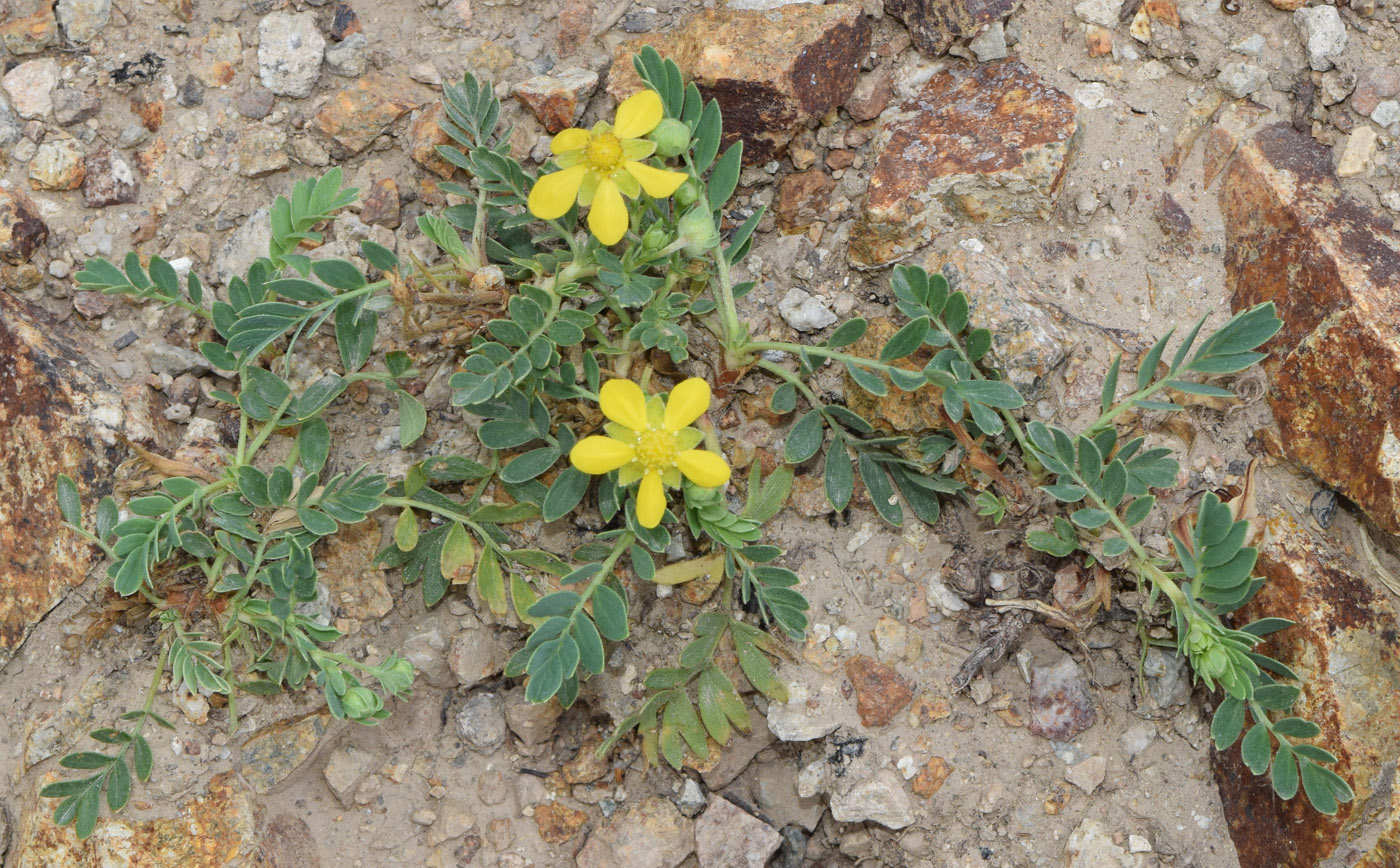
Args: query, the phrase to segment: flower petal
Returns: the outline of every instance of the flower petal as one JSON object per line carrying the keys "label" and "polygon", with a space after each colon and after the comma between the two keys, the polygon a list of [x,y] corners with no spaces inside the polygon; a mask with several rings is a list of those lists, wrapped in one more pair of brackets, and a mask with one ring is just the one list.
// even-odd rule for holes
{"label": "flower petal", "polygon": [[629,215],[623,198],[616,185],[609,179],[603,178],[599,183],[593,199],[588,218],[589,230],[605,245],[612,245],[621,240],[626,233],[629,223]]}
{"label": "flower petal", "polygon": [[606,417],[614,422],[634,431],[641,431],[647,429],[646,397],[637,383],[624,379],[612,379],[603,384],[599,393],[600,408]]}
{"label": "flower petal", "polygon": [[684,475],[697,485],[708,488],[716,487],[727,483],[731,474],[730,468],[723,458],[709,451],[694,449],[679,454],[676,459],[676,463]]}
{"label": "flower petal", "polygon": [[635,177],[626,171],[615,171],[608,177],[618,187],[620,192],[628,199],[636,199],[642,191],[641,186]]}
{"label": "flower petal", "polygon": [[638,138],[651,132],[661,121],[664,114],[662,100],[657,92],[650,90],[643,90],[626,99],[618,106],[614,131],[615,135],[622,139]]}
{"label": "flower petal", "polygon": [[656,149],[656,144],[648,139],[626,139],[621,141],[622,152],[624,160],[642,160],[652,155]]}
{"label": "flower petal", "polygon": [[587,154],[585,150],[574,150],[555,156],[554,161],[556,168],[561,170],[571,168],[583,164],[587,161]]}
{"label": "flower petal", "polygon": [[576,128],[568,128],[555,135],[551,141],[550,149],[553,154],[558,155],[571,151],[581,150],[587,146],[591,137],[587,130]]}
{"label": "flower petal", "polygon": [[638,491],[636,512],[639,523],[646,528],[654,528],[659,524],[664,514],[666,505],[663,485],[660,475],[654,471],[649,471],[643,477]]}
{"label": "flower petal", "polygon": [[539,178],[529,193],[528,206],[530,213],[542,219],[555,219],[567,213],[573,204],[587,169],[584,164],[548,174]]}
{"label": "flower petal", "polygon": [[635,449],[631,446],[608,437],[598,436],[589,436],[575,444],[569,455],[571,463],[582,472],[593,475],[600,475],[622,467],[632,461],[635,456]]}
{"label": "flower petal", "polygon": [[677,452],[683,452],[695,448],[704,440],[703,435],[701,431],[692,427],[687,427],[675,432],[675,441]]}
{"label": "flower petal", "polygon": [[590,168],[586,173],[581,183],[578,195],[578,202],[581,207],[587,207],[591,205],[599,183],[603,177],[599,172]]}
{"label": "flower petal", "polygon": [[633,461],[624,465],[618,470],[617,485],[621,487],[627,487],[641,479],[645,472],[645,467],[640,461]]}
{"label": "flower petal", "polygon": [[654,198],[663,198],[672,195],[689,176],[685,173],[659,169],[637,161],[624,162],[623,170],[639,181],[643,189]]}
{"label": "flower petal", "polygon": [[676,432],[698,419],[708,408],[711,400],[711,389],[703,378],[693,377],[685,380],[672,390],[668,399],[665,412],[664,423],[665,430]]}

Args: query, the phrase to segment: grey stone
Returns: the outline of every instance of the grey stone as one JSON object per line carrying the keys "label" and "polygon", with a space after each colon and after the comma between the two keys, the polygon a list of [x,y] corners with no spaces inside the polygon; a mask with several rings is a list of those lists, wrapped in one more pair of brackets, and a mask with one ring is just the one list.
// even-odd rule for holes
{"label": "grey stone", "polygon": [[1293,14],[1294,23],[1303,41],[1310,67],[1314,70],[1325,71],[1332,68],[1335,59],[1341,55],[1345,49],[1348,39],[1346,28],[1336,7],[1324,5],[1297,9]]}
{"label": "grey stone", "polygon": [[363,777],[372,771],[377,762],[377,758],[369,752],[351,745],[346,745],[338,748],[329,755],[321,772],[330,790],[343,805],[348,808],[354,805],[353,797],[357,785]]}
{"label": "grey stone", "polygon": [[1064,774],[1065,780],[1077,787],[1087,794],[1092,795],[1105,779],[1107,770],[1107,759],[1101,756],[1093,756],[1067,767]]}
{"label": "grey stone", "polygon": [[838,792],[833,792],[830,799],[830,807],[833,818],[842,822],[875,822],[892,829],[901,829],[914,822],[914,805],[904,782],[896,772],[883,768],[865,780],[849,781],[853,774],[837,780],[849,782]]}
{"label": "grey stone", "polygon": [[523,688],[516,688],[507,693],[504,711],[509,728],[519,740],[523,748],[532,748],[543,744],[552,738],[557,720],[562,713],[562,709],[557,701],[553,699],[543,703],[534,703],[527,699]]}
{"label": "grey stone", "polygon": [[6,73],[0,83],[9,98],[11,107],[23,119],[43,119],[51,113],[53,105],[51,93],[58,83],[60,69],[57,60],[46,57],[21,63]]}
{"label": "grey stone", "polygon": [[439,626],[433,625],[412,634],[401,645],[401,654],[413,664],[415,672],[430,685],[442,689],[458,686],[458,680],[449,665],[448,656],[449,643]]}
{"label": "grey stone", "polygon": [[1157,647],[1148,648],[1143,664],[1143,673],[1146,679],[1149,694],[1159,707],[1165,709],[1185,705],[1191,696],[1190,672],[1185,658]]}
{"label": "grey stone", "polygon": [[18,141],[22,134],[22,128],[20,124],[3,93],[0,91],[0,148],[6,148]]}
{"label": "grey stone", "polygon": [[254,83],[235,101],[235,107],[240,114],[247,118],[254,120],[262,120],[270,113],[275,101],[276,96],[273,92],[258,84]]}
{"label": "grey stone", "polygon": [[477,693],[470,697],[455,717],[455,723],[458,734],[474,749],[482,753],[492,753],[504,743],[507,729],[503,699],[496,693]]}
{"label": "grey stone", "polygon": [[1075,15],[1085,22],[1107,28],[1114,28],[1118,26],[1118,16],[1123,0],[1081,0],[1074,7]]}
{"label": "grey stone", "polygon": [[1372,121],[1383,127],[1388,128],[1395,124],[1400,122],[1400,101],[1391,99],[1380,102],[1370,115]]}
{"label": "grey stone", "polygon": [[802,796],[798,791],[797,783],[798,769],[788,762],[779,761],[758,763],[753,773],[753,794],[757,805],[768,820],[778,826],[796,825],[808,831],[814,830],[825,811],[825,802],[818,796]]}
{"label": "grey stone", "polygon": [[148,353],[148,363],[155,374],[167,374],[174,378],[189,372],[203,373],[210,370],[209,362],[199,353],[185,348],[163,343],[155,346]]}
{"label": "grey stone", "polygon": [[1233,98],[1243,98],[1260,90],[1268,81],[1268,71],[1255,65],[1241,62],[1232,62],[1224,65],[1217,77],[1217,85],[1223,93]]}
{"label": "grey stone", "polygon": [[1231,51],[1254,57],[1260,57],[1267,46],[1267,42],[1261,34],[1256,33],[1239,42],[1229,46]]}
{"label": "grey stone", "polygon": [[1008,49],[1003,21],[995,21],[990,24],[976,37],[969,42],[968,46],[979,62],[987,62],[1004,58],[1008,56]]}
{"label": "grey stone", "polygon": [[216,281],[226,286],[232,277],[242,275],[257,258],[268,254],[271,239],[270,216],[270,206],[264,206],[250,215],[244,224],[232,233],[214,257],[214,270]]}
{"label": "grey stone", "polygon": [[350,35],[342,41],[327,48],[325,52],[325,63],[328,70],[335,74],[348,77],[357,77],[364,74],[368,65],[369,42],[364,33],[358,32]]}
{"label": "grey stone", "polygon": [[279,11],[268,14],[258,23],[259,36],[258,59],[260,79],[264,87],[276,94],[298,98],[309,97],[318,77],[326,43],[316,26],[315,16],[311,13],[293,14]]}
{"label": "grey stone", "polygon": [[69,41],[80,44],[89,42],[95,36],[107,25],[111,11],[111,0],[58,0],[55,11],[59,23]]}
{"label": "grey stone", "polygon": [[467,619],[462,631],[453,638],[447,657],[448,664],[460,687],[465,690],[497,675],[502,669],[508,657],[508,650],[505,645],[497,641],[491,628],[482,625],[474,619]]}
{"label": "grey stone", "polygon": [[686,777],[681,793],[676,801],[676,806],[682,815],[693,818],[705,809],[708,802],[699,784],[692,778]]}
{"label": "grey stone", "polygon": [[1102,822],[1096,819],[1085,819],[1070,835],[1066,842],[1064,853],[1066,868],[1141,868],[1145,863],[1142,855],[1128,853],[1123,847],[1115,843],[1112,831]]}
{"label": "grey stone", "polygon": [[725,8],[756,11],[767,11],[798,3],[807,3],[820,4],[823,0],[732,0]]}
{"label": "grey stone", "polygon": [[786,703],[770,702],[766,716],[769,730],[781,741],[808,741],[824,737],[845,723],[855,721],[853,705],[842,696],[839,685],[833,677],[827,676],[816,686],[802,680],[788,684],[789,697]]}
{"label": "grey stone", "polygon": [[815,332],[833,325],[837,320],[836,315],[820,302],[801,289],[793,288],[780,300],[778,305],[781,316],[792,328],[805,333]]}
{"label": "grey stone", "polygon": [[781,844],[782,838],[772,827],[726,800],[718,797],[695,823],[695,852],[701,868],[762,868]]}
{"label": "grey stone", "polygon": [[1066,742],[1096,723],[1097,715],[1083,672],[1071,657],[1066,655],[1052,666],[1034,668],[1030,693],[1031,719],[1027,728],[1033,733],[1054,741]]}
{"label": "grey stone", "polygon": [[99,97],[89,92],[70,88],[61,88],[51,93],[54,118],[61,126],[70,126],[87,120],[95,116],[101,108],[101,101]]}

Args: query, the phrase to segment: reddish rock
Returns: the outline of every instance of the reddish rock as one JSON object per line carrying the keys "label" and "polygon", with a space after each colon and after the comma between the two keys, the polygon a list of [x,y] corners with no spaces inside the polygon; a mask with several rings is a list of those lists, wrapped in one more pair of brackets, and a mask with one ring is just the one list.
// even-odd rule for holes
{"label": "reddish rock", "polygon": [[785,176],[780,184],[777,200],[774,209],[778,224],[784,233],[791,234],[805,231],[810,224],[822,218],[836,182],[822,170],[813,170]]}
{"label": "reddish rock", "polygon": [[937,231],[961,222],[1003,222],[1026,217],[1049,217],[1080,128],[1072,98],[1045,83],[1017,59],[943,71],[932,78],[916,98],[902,105],[881,131],[874,146],[879,155],[869,185],[866,201],[851,234],[850,259],[857,267],[872,268],[895,262],[927,243]]}
{"label": "reddish rock", "polygon": [[259,855],[263,864],[255,863],[260,868],[321,868],[322,864],[315,838],[309,826],[301,817],[289,813],[276,816],[267,825],[261,837]]}
{"label": "reddish rock", "polygon": [[425,102],[420,86],[405,80],[371,75],[359,80],[353,85],[339,92],[315,116],[315,126],[326,139],[332,156],[341,159],[360,153],[402,116]]}
{"label": "reddish rock", "polygon": [[53,9],[53,4],[42,3],[38,12],[27,17],[13,19],[0,24],[0,39],[12,54],[20,56],[38,53],[55,44],[58,38],[58,25]]}
{"label": "reddish rock", "polygon": [[942,55],[954,42],[975,36],[988,24],[1008,18],[1020,4],[1020,0],[886,0],[885,11],[905,22],[915,47],[930,55]]}
{"label": "reddish rock", "polygon": [[107,207],[113,205],[135,203],[139,193],[139,184],[132,169],[119,154],[104,146],[87,155],[84,162],[85,172],[82,183],[82,189],[85,206],[92,208]]}
{"label": "reddish rock", "polygon": [[898,712],[910,704],[914,696],[908,682],[891,667],[863,655],[859,655],[849,659],[845,666],[845,672],[855,691],[857,702],[857,711],[865,727],[877,727],[887,725]]}
{"label": "reddish rock", "polygon": [[1066,656],[1053,666],[1034,668],[1030,690],[1031,720],[1027,728],[1034,734],[1056,741],[1068,741],[1094,724],[1097,716],[1083,673],[1073,659]]}
{"label": "reddish rock", "polygon": [[77,482],[89,520],[99,498],[111,491],[113,472],[122,455],[118,439],[124,417],[122,399],[41,311],[9,292],[0,292],[0,405],[0,491],[6,492],[4,508],[0,513],[0,667],[10,659],[33,627],[70,589],[83,583],[97,551],[64,527],[54,500],[54,482],[64,472]]}
{"label": "reddish rock", "polygon": [[798,3],[767,11],[707,10],[690,17],[679,29],[667,35],[651,34],[619,45],[609,75],[608,91],[620,100],[642,87],[632,65],[632,56],[647,43],[678,64],[686,78],[694,81],[704,96],[718,101],[724,115],[725,145],[743,139],[745,163],[762,164],[779,154],[799,128],[845,102],[851,96],[870,43],[870,28],[858,4],[817,5]]}
{"label": "reddish rock", "polygon": [[1274,795],[1266,777],[1256,777],[1243,766],[1237,746],[1212,757],[1222,802],[1241,865],[1300,868],[1337,864],[1365,868],[1390,868],[1400,863],[1400,803],[1392,791],[1395,766],[1400,747],[1400,621],[1393,597],[1366,578],[1369,572],[1344,561],[1333,546],[1320,543],[1288,518],[1271,524],[1271,540],[1262,548],[1256,572],[1267,579],[1258,595],[1234,617],[1237,625],[1267,616],[1286,616],[1297,625],[1271,635],[1260,649],[1294,669],[1303,679],[1303,697],[1289,713],[1315,721],[1323,730],[1312,742],[1334,753],[1340,761],[1334,770],[1349,782],[1357,797],[1330,818],[1313,810],[1302,793],[1286,803]]}
{"label": "reddish rock", "polygon": [[1178,239],[1184,238],[1189,235],[1192,229],[1192,221],[1190,217],[1176,200],[1168,193],[1163,192],[1154,210],[1154,214],[1165,235]]}
{"label": "reddish rock", "polygon": [[336,3],[332,13],[332,20],[329,33],[333,40],[340,41],[355,33],[361,32],[361,22],[354,10],[346,3]]}
{"label": "reddish rock", "polygon": [[130,105],[132,113],[139,117],[144,127],[151,132],[157,131],[163,123],[166,105],[164,100],[160,98],[157,90],[141,87],[134,92],[130,100]]}
{"label": "reddish rock", "polygon": [[365,194],[361,201],[360,219],[367,224],[384,226],[390,229],[396,229],[401,223],[399,190],[395,181],[391,178],[384,178],[375,182]]}
{"label": "reddish rock", "polygon": [[1269,398],[1286,454],[1355,502],[1385,531],[1400,534],[1400,238],[1388,220],[1341,192],[1332,173],[1330,151],[1287,125],[1268,127],[1241,147],[1221,186],[1220,202],[1226,230],[1226,277],[1236,311],[1266,301],[1275,301],[1284,324],[1264,365],[1270,380]]}
{"label": "reddish rock", "polygon": [[1085,24],[1085,40],[1087,52],[1090,57],[1106,56],[1112,53],[1113,41],[1112,31],[1095,24]]}
{"label": "reddish rock", "polygon": [[597,87],[599,79],[597,73],[583,68],[569,68],[530,78],[516,86],[513,96],[531,110],[548,132],[552,134],[573,126],[585,107],[588,99]]}
{"label": "reddish rock", "polygon": [[47,239],[48,229],[33,202],[17,190],[0,187],[0,259],[13,265],[20,265],[28,261],[35,251]]}
{"label": "reddish rock", "polygon": [[1370,116],[1381,102],[1400,94],[1400,68],[1370,67],[1360,72],[1357,77],[1355,88],[1350,96],[1350,104],[1353,110],[1363,116]]}
{"label": "reddish rock", "polygon": [[564,0],[559,15],[558,42],[559,46],[558,53],[560,57],[567,57],[573,54],[588,36],[592,27],[593,0]]}
{"label": "reddish rock", "polygon": [[407,149],[414,162],[443,179],[450,179],[455,171],[454,166],[440,156],[437,150],[439,146],[450,145],[452,141],[440,124],[444,114],[441,102],[433,102],[429,107],[418,113],[410,123],[407,136]]}
{"label": "reddish rock", "polygon": [[923,798],[930,798],[941,788],[954,769],[943,757],[933,756],[911,781],[911,786],[915,794]]}
{"label": "reddish rock", "polygon": [[886,68],[883,67],[861,77],[843,106],[853,121],[859,123],[872,120],[879,116],[889,104],[893,93],[891,72]]}
{"label": "reddish rock", "polygon": [[535,806],[534,817],[540,837],[548,844],[563,844],[575,836],[589,817],[584,812],[553,801]]}

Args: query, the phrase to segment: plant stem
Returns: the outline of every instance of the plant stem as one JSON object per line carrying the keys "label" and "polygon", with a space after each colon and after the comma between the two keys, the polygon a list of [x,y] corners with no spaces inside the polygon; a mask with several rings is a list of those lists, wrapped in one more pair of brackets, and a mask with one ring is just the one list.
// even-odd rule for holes
{"label": "plant stem", "polygon": [[636,538],[634,533],[627,531],[619,537],[608,557],[580,595],[579,600],[570,614],[569,621],[574,621],[582,611],[584,606],[602,583],[612,572],[614,566],[623,552]]}

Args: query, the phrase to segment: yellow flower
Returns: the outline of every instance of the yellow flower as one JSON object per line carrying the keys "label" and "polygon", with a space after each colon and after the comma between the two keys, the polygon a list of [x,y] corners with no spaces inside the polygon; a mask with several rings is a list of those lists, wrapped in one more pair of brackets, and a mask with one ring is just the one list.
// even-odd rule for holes
{"label": "yellow flower", "polygon": [[614,244],[626,234],[630,219],[623,197],[636,198],[642,190],[654,198],[670,197],[689,176],[685,173],[665,170],[640,162],[655,153],[656,144],[641,137],[651,132],[663,119],[663,105],[657,92],[645,89],[622,102],[617,109],[615,126],[600,121],[591,131],[577,128],[564,129],[551,140],[551,151],[560,170],[541,176],[529,193],[528,210],[541,219],[555,219],[566,214],[576,198],[580,206],[591,207],[588,219],[589,230],[606,245]]}
{"label": "yellow flower", "polygon": [[642,527],[657,527],[667,507],[664,489],[680,487],[682,474],[697,485],[708,488],[724,485],[730,478],[730,468],[721,456],[696,448],[704,437],[699,430],[688,426],[708,409],[712,393],[707,383],[699,378],[690,378],[677,385],[663,405],[661,396],[646,397],[637,383],[619,379],[607,381],[600,390],[600,408],[610,421],[605,427],[608,436],[590,436],[578,442],[570,452],[570,462],[585,474],[600,475],[619,469],[618,483],[624,485],[641,480],[637,501],[637,517]]}

